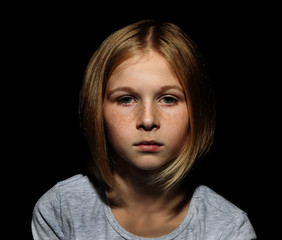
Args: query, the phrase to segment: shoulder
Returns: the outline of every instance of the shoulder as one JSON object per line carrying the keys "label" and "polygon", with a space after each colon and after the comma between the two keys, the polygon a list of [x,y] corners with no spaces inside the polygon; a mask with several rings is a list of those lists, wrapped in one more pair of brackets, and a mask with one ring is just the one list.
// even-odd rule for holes
{"label": "shoulder", "polygon": [[57,183],[54,187],[58,189],[59,189],[65,193],[76,191],[82,191],[86,189],[89,190],[89,188],[92,188],[92,185],[88,177],[84,175],[80,174],[78,174],[71,177],[61,181]]}
{"label": "shoulder", "polygon": [[195,190],[193,198],[198,202],[199,202],[205,207],[211,211],[214,211],[218,213],[218,214],[222,214],[231,217],[239,215],[240,216],[246,213],[225,198],[214,191],[210,188],[206,186],[202,185],[200,185]]}
{"label": "shoulder", "polygon": [[98,197],[98,194],[95,189],[88,177],[80,174],[78,174],[57,183],[44,194],[41,197],[38,201],[36,205],[37,207],[44,205],[46,206],[51,205],[50,207],[54,208],[58,205],[64,205],[64,203],[70,204],[73,202],[77,203],[78,202],[85,202],[89,199],[94,199]]}
{"label": "shoulder", "polygon": [[50,236],[56,235],[62,237],[63,235],[67,239],[71,239],[70,235],[74,233],[77,227],[77,223],[83,219],[87,222],[90,219],[94,218],[98,221],[103,218],[103,205],[98,194],[93,185],[87,176],[79,175],[75,175],[56,184],[44,194],[39,199],[35,205],[33,210],[32,225],[32,232],[36,239],[50,239]]}
{"label": "shoulder", "polygon": [[34,207],[33,216],[47,216],[54,219],[67,219],[79,215],[87,214],[89,208],[100,216],[102,204],[101,198],[93,185],[87,176],[82,175],[78,174],[67,179],[61,181],[57,183],[44,194],[38,200]]}
{"label": "shoulder", "polygon": [[[210,232],[209,234],[217,235],[221,239],[256,239],[254,230],[246,213],[241,209],[208,187],[202,185],[197,187],[192,198],[191,203],[191,209],[197,217],[201,219]],[[234,235],[238,235],[237,237]]]}
{"label": "shoulder", "polygon": [[67,179],[60,181],[52,188],[56,191],[60,192],[60,194],[63,194],[69,197],[80,196],[84,196],[88,194],[92,195],[96,193],[95,189],[91,182],[87,176],[81,174],[77,174]]}

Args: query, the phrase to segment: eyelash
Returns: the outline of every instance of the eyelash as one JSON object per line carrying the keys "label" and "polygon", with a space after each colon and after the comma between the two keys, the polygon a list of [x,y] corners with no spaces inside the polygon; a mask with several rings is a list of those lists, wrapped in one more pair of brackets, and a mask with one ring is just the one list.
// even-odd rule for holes
{"label": "eyelash", "polygon": [[122,97],[118,99],[118,103],[122,105],[128,105],[132,102],[129,103],[125,100],[134,100],[134,98],[129,96],[125,96],[123,97]]}
{"label": "eyelash", "polygon": [[[128,96],[125,96],[121,97],[117,100],[119,104],[126,106],[127,106],[132,103],[132,99],[134,101],[136,101],[134,97]],[[165,103],[164,101],[164,104],[168,106],[172,106],[177,104],[178,100],[176,97],[170,96],[164,96],[159,99],[161,100],[165,100],[165,99],[169,101],[169,103]]]}
{"label": "eyelash", "polygon": [[170,96],[165,96],[160,99],[162,100],[166,100],[164,99],[168,100],[169,98],[170,103],[165,103],[168,105],[175,105],[176,104],[178,100],[174,97]]}

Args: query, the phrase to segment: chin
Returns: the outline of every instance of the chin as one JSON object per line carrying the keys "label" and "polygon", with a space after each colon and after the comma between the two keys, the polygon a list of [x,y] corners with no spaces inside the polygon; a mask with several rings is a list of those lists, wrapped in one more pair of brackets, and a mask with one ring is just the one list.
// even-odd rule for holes
{"label": "chin", "polygon": [[143,160],[139,162],[134,162],[133,165],[138,169],[144,171],[156,171],[162,169],[167,162],[165,161],[162,162],[154,160],[154,161],[147,160]]}

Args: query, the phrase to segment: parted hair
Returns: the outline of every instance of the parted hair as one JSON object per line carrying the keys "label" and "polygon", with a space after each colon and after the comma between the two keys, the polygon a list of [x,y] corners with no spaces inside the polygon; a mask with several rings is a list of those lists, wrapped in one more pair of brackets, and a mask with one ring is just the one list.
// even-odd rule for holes
{"label": "parted hair", "polygon": [[107,189],[114,188],[115,184],[114,175],[115,167],[111,157],[111,147],[107,137],[107,132],[104,121],[103,114],[103,104],[107,82],[114,70],[123,62],[137,55],[142,55],[149,51],[154,51],[161,55],[167,61],[174,71],[184,91],[187,104],[189,119],[189,129],[187,129],[187,140],[177,158],[172,160],[161,169],[152,179],[152,184],[160,184],[161,190],[168,190],[182,181],[191,168],[196,159],[200,158],[208,152],[213,142],[215,125],[214,89],[207,73],[205,65],[205,61],[193,40],[176,24],[168,22],[162,22],[151,20],[143,20],[124,27],[116,31],[106,38],[95,52],[90,60],[86,69],[80,94],[79,113],[82,128],[85,134],[91,156],[88,167],[92,175],[102,188]]}

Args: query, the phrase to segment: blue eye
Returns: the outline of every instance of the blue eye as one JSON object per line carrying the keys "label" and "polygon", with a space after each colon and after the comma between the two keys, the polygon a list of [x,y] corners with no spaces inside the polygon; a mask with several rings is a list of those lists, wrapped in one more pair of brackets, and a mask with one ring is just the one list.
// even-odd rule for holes
{"label": "blue eye", "polygon": [[168,96],[164,97],[161,99],[165,104],[174,104],[177,100],[175,98]]}
{"label": "blue eye", "polygon": [[119,99],[118,98],[118,102],[125,105],[132,103],[134,100],[132,97],[123,97]]}

